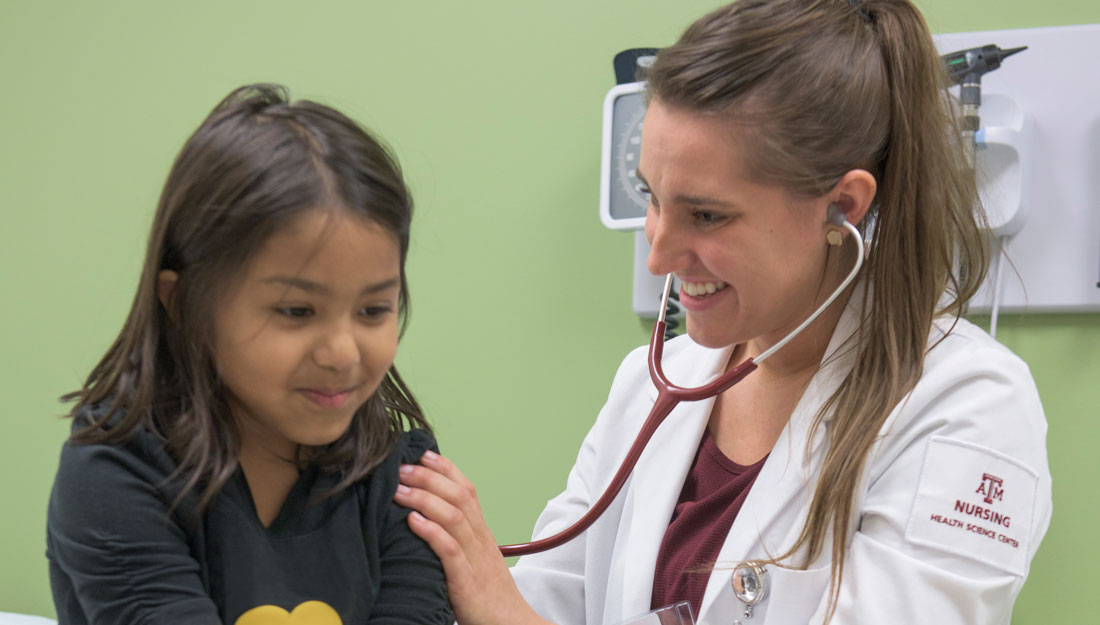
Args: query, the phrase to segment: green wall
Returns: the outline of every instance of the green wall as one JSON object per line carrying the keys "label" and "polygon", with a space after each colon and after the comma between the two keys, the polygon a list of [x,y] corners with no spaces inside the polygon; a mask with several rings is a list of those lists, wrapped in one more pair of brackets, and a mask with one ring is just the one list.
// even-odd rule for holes
{"label": "green wall", "polygon": [[[399,154],[418,203],[410,270],[414,314],[398,362],[437,426],[443,447],[478,485],[490,523],[501,541],[524,541],[541,504],[561,488],[579,442],[599,408],[619,359],[649,333],[630,311],[631,236],[603,229],[597,217],[601,97],[613,83],[611,56],[625,47],[670,44],[688,22],[716,4],[712,1],[647,2],[616,0],[428,2],[251,2],[65,2],[0,0],[0,294],[0,395],[6,407],[0,453],[0,611],[53,614],[43,557],[45,505],[66,423],[56,396],[77,386],[117,332],[132,295],[147,228],[161,183],[181,142],[219,98],[238,84],[259,81],[285,82],[296,96],[319,99],[339,107],[382,134]],[[1015,623],[1093,623],[1100,619],[1093,533],[1100,518],[1097,490],[1100,389],[1100,315],[1011,317],[1002,321],[1002,339],[1030,363],[1047,407],[1057,512],[1016,610]],[[943,32],[1100,22],[1100,6],[1091,0],[1055,3],[921,1],[933,30]]]}

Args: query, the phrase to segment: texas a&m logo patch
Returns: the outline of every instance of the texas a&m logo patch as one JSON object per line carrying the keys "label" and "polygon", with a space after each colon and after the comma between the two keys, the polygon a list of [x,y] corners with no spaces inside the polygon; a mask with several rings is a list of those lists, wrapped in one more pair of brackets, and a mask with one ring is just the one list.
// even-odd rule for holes
{"label": "texas a&m logo patch", "polygon": [[1017,575],[1025,574],[1028,560],[1028,549],[1038,478],[1031,468],[1012,458],[988,448],[944,437],[933,437],[928,446],[917,491],[905,534],[910,541],[970,557]]}
{"label": "texas a&m logo patch", "polygon": [[984,473],[982,479],[982,483],[975,492],[984,495],[984,502],[988,504],[994,503],[994,500],[1003,500],[1003,481],[1001,478]]}

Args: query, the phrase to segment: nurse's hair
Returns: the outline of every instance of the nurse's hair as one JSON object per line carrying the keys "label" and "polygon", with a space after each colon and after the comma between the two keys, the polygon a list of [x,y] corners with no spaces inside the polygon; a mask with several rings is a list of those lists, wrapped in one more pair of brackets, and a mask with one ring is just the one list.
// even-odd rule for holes
{"label": "nurse's hair", "polygon": [[958,317],[983,280],[988,265],[987,245],[981,231],[974,178],[961,151],[962,142],[946,88],[949,82],[924,20],[916,8],[907,0],[742,0],[708,14],[691,25],[675,45],[660,51],[647,76],[651,97],[669,107],[728,118],[745,142],[744,176],[780,186],[801,197],[822,197],[852,168],[870,171],[877,183],[877,194],[863,225],[871,251],[863,270],[869,286],[864,292],[864,316],[855,345],[854,368],[816,417],[815,430],[826,413],[836,414],[829,427],[830,442],[803,531],[791,549],[770,561],[805,567],[831,548],[832,574],[829,615],[835,608],[859,489],[868,454],[888,415],[920,379],[933,318],[944,313]]}
{"label": "nurse's hair", "polygon": [[[408,288],[405,271],[413,204],[396,160],[380,142],[338,110],[309,101],[291,102],[282,86],[262,84],[238,88],[220,102],[188,139],[171,168],[155,213],[137,292],[121,332],[80,389],[61,398],[75,403],[69,415],[79,420],[71,442],[121,444],[144,428],[162,440],[177,464],[180,487],[174,506],[197,490],[197,501],[186,512],[202,512],[236,470],[240,439],[213,357],[214,306],[270,236],[305,212],[320,209],[366,219],[395,236],[400,254],[399,324],[403,330],[408,317]],[[307,460],[338,476],[333,493],[364,477],[385,458],[407,426],[430,430],[412,393],[392,365],[376,391],[356,413],[349,428],[337,441],[313,450]],[[157,295],[158,273],[167,268],[179,276],[166,310]]]}

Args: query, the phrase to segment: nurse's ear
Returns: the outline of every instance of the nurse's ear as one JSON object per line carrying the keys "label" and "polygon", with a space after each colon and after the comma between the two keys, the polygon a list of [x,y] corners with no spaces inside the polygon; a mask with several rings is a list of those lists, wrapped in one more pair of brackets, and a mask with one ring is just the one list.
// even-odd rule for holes
{"label": "nurse's ear", "polygon": [[847,172],[827,195],[830,204],[834,204],[840,209],[848,222],[857,226],[865,216],[873,201],[877,190],[877,184],[873,175],[863,169],[854,169]]}

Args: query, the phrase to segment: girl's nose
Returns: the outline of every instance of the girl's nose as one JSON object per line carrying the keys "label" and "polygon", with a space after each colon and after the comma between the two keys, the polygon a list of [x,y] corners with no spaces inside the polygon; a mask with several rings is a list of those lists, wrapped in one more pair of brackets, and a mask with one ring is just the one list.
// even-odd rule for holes
{"label": "girl's nose", "polygon": [[331,328],[322,336],[314,350],[313,358],[317,365],[323,368],[334,370],[346,370],[361,362],[359,347],[351,328],[342,326],[337,328]]}

